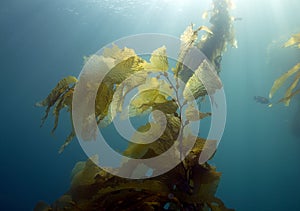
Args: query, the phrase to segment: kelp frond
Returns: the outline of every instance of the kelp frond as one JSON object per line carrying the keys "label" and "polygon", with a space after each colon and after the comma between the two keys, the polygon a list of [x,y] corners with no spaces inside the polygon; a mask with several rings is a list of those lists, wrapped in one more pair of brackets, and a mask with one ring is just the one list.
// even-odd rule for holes
{"label": "kelp frond", "polygon": [[[56,86],[44,100],[35,104],[35,106],[42,107],[46,107],[45,114],[42,120],[41,126],[42,126],[47,118],[51,108],[53,107],[54,123],[53,130],[52,128],[52,133],[54,133],[58,125],[60,112],[62,109],[67,108],[67,110],[71,115],[73,93],[75,84],[76,84],[77,80],[76,78],[72,76],[67,76],[69,77],[64,78],[58,82]],[[70,134],[66,139],[65,142],[61,147],[59,151],[60,154],[66,146],[71,142],[75,135],[74,129],[73,128]]]}
{"label": "kelp frond", "polygon": [[300,70],[300,63],[299,63],[296,65],[288,71],[285,73],[280,77],[274,81],[273,85],[269,94],[269,98],[272,98],[273,96],[277,91],[286,81],[287,79],[296,73]]}
{"label": "kelp frond", "polygon": [[[298,63],[292,68],[282,75],[282,76],[275,80],[269,94],[269,98],[272,98],[273,96],[278,90],[280,88],[285,84],[286,84],[287,79],[288,79],[294,75],[295,75],[294,79],[288,87],[285,93],[283,98],[278,101],[278,103],[283,103],[287,106],[289,106],[291,100],[295,95],[299,93],[298,90],[294,91],[294,89],[298,86],[300,78],[300,63]],[[300,33],[298,34],[292,35],[292,36],[284,45],[284,47],[288,47],[295,46],[299,48],[300,48]],[[272,104],[268,106],[271,108]]]}
{"label": "kelp frond", "polygon": [[183,68],[183,63],[184,59],[191,48],[194,47],[195,44],[198,38],[198,35],[199,31],[206,31],[208,35],[209,34],[212,35],[213,33],[209,28],[205,26],[201,26],[197,29],[195,30],[193,29],[194,25],[192,24],[189,26],[188,26],[181,36],[180,38],[181,42],[180,53],[178,57],[178,59],[176,67],[172,69],[176,77],[177,77],[179,73]]}
{"label": "kelp frond", "polygon": [[36,103],[35,106],[40,107],[46,107],[46,111],[44,116],[42,119],[41,127],[42,126],[48,116],[49,113],[51,108],[52,107],[56,105],[55,113],[59,113],[60,110],[65,106],[70,106],[70,99],[69,101],[70,93],[68,92],[72,92],[73,86],[77,81],[77,79],[76,78],[72,76],[68,76],[59,81],[55,87],[46,98],[42,101]]}
{"label": "kelp frond", "polygon": [[[145,159],[159,155],[175,144],[176,149],[191,149],[187,151],[185,159],[173,169],[162,175],[146,180],[131,180],[111,175],[97,166],[97,157],[91,158],[87,161],[78,163],[72,172],[72,180],[70,190],[53,204],[49,206],[42,202],[37,205],[34,211],[49,210],[70,210],[74,211],[87,210],[122,210],[126,211],[137,210],[208,210],[229,211],[220,199],[215,196],[221,174],[208,164],[199,165],[199,156],[207,145],[205,140],[186,132],[190,123],[210,116],[210,113],[202,113],[196,106],[191,104],[192,99],[207,95],[206,89],[200,80],[204,78],[210,91],[214,91],[221,88],[222,84],[218,81],[214,81],[214,75],[219,72],[222,55],[226,49],[227,43],[235,44],[232,21],[229,10],[232,5],[231,0],[213,0],[213,8],[210,14],[211,28],[203,26],[199,27],[195,30],[192,25],[187,28],[181,37],[181,46],[176,67],[172,69],[175,77],[171,79],[172,74],[168,74],[169,66],[165,45],[153,51],[149,62],[138,56],[133,49],[125,48],[121,49],[116,45],[104,50],[103,55],[94,55],[84,62],[92,68],[96,77],[86,81],[86,90],[98,90],[95,102],[95,114],[98,125],[105,127],[110,124],[117,114],[121,114],[125,99],[128,93],[137,87],[138,92],[129,104],[128,117],[141,115],[147,112],[152,112],[153,121],[141,126],[133,136],[131,140],[139,141],[157,134],[162,120],[154,111],[158,110],[164,113],[166,121],[165,129],[157,140],[149,144],[138,144],[131,142],[128,148],[123,152],[125,156]],[[78,80],[74,77],[70,76],[58,83],[45,100],[35,105],[46,107],[46,114],[43,118],[44,122],[52,107],[55,120],[53,131],[55,131],[58,123],[60,111],[66,107],[71,114],[74,86]],[[184,102],[179,99],[179,87],[178,79],[188,72],[183,65],[184,58],[192,47],[198,47],[208,57],[199,66],[196,71],[184,80],[187,88],[181,90]],[[134,165],[134,159],[127,162],[125,160],[121,168],[127,169],[132,174],[137,172],[139,166]],[[74,128],[60,149],[60,153],[69,144],[75,135]],[[102,74],[106,70],[110,70],[103,80],[101,84],[97,84],[97,77]],[[203,29],[206,33],[199,41],[198,34]],[[195,144],[190,148],[186,145],[195,139]],[[168,161],[163,160],[159,165],[169,165]],[[138,132],[149,132],[142,138]],[[180,151],[173,155],[178,159],[181,155]],[[217,71],[205,71],[209,68]],[[90,100],[88,91],[86,99]],[[210,143],[215,144],[215,140]]]}
{"label": "kelp frond", "polygon": [[284,47],[288,47],[295,46],[299,48],[300,48],[300,33],[296,34],[292,35],[292,36],[284,45]]}

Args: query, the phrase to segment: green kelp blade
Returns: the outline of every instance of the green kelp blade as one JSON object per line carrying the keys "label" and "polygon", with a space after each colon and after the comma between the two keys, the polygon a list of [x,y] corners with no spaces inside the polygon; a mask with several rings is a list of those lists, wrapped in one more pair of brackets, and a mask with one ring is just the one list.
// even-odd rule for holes
{"label": "green kelp blade", "polygon": [[274,82],[270,92],[269,94],[269,98],[272,98],[273,96],[277,91],[285,82],[287,79],[300,70],[300,63],[296,64],[295,66],[285,73]]}

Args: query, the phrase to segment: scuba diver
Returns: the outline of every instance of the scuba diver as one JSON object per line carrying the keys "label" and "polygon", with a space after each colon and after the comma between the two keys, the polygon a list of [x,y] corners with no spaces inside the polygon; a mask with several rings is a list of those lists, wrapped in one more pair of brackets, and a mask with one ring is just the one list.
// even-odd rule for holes
{"label": "scuba diver", "polygon": [[259,103],[264,104],[270,104],[270,102],[268,98],[260,96],[254,96],[254,100]]}

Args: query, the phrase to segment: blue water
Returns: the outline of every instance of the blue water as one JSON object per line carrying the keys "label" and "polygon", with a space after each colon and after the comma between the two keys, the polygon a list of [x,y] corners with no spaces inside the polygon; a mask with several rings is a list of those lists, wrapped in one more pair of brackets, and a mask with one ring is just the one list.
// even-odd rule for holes
{"label": "blue water", "polygon": [[[34,103],[44,98],[60,78],[69,75],[78,75],[82,67],[82,56],[94,53],[102,46],[124,36],[147,32],[155,32],[179,36],[191,22],[202,26],[201,16],[203,11],[210,8],[210,0],[178,0],[126,1],[76,0],[54,1],[38,0],[1,0],[0,5],[0,37],[1,81],[0,85],[1,107],[1,145],[0,204],[1,210],[32,210],[37,201],[42,200],[51,203],[66,191],[69,186],[71,169],[77,161],[87,159],[76,140],[61,154],[57,154],[70,126],[66,121],[60,121],[60,126],[55,136],[50,135],[52,123],[51,119],[41,128],[39,127],[42,110],[34,107]],[[275,79],[299,61],[299,52],[294,49],[281,49],[281,45],[293,33],[300,31],[300,2],[296,0],[260,0],[248,1],[236,0],[237,9],[232,13],[244,19],[235,23],[239,49],[229,48],[223,58],[221,76],[226,93],[228,106],[227,123],[224,135],[215,157],[211,162],[223,173],[217,194],[225,203],[229,207],[244,211],[263,210],[300,210],[300,164],[300,123],[299,98],[294,100],[289,108],[279,105],[271,109],[253,101],[253,96],[258,95],[266,96]],[[68,120],[68,116],[64,114],[63,119]]]}

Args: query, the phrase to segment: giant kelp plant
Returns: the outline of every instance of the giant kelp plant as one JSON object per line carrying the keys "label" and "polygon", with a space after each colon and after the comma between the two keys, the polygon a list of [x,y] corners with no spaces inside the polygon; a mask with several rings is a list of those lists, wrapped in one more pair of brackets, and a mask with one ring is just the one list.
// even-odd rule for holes
{"label": "giant kelp plant", "polygon": [[[269,98],[272,98],[279,88],[280,88],[285,84],[286,84],[288,79],[294,75],[294,78],[292,82],[287,89],[285,93],[283,98],[281,98],[278,102],[284,103],[287,106],[289,106],[291,99],[296,95],[300,93],[300,88],[296,89],[298,85],[300,78],[300,62],[293,67],[276,80],[275,81],[273,85],[269,94]],[[293,47],[300,48],[300,33],[292,35],[292,36],[284,45],[284,47]]]}
{"label": "giant kelp plant", "polygon": [[[166,128],[156,142],[148,144],[130,144],[123,154],[131,157],[144,159],[157,156],[167,150],[175,141],[179,137],[186,139],[192,138],[190,133],[186,134],[184,130],[190,123],[210,116],[210,113],[204,113],[198,110],[195,105],[190,102],[191,97],[196,99],[206,96],[207,92],[204,86],[194,74],[204,77],[202,71],[212,64],[218,74],[221,69],[221,59],[228,43],[236,46],[233,30],[233,19],[229,13],[232,2],[228,0],[213,0],[213,8],[210,12],[210,28],[202,26],[195,30],[192,25],[187,27],[181,38],[181,47],[175,68],[170,68],[164,45],[153,52],[149,61],[138,56],[133,49],[126,48],[122,49],[115,45],[111,48],[105,49],[102,55],[91,56],[89,60],[100,61],[112,68],[99,85],[88,80],[85,84],[87,89],[96,85],[98,89],[95,105],[95,116],[99,127],[105,127],[111,124],[116,115],[121,112],[125,96],[132,90],[138,87],[138,95],[130,102],[128,115],[132,117],[158,110],[162,111],[166,117]],[[207,163],[199,165],[198,159],[204,148],[206,140],[195,136],[196,142],[192,149],[182,162],[173,169],[164,174],[148,179],[135,180],[118,177],[108,173],[97,166],[98,159],[96,155],[85,162],[78,162],[72,172],[72,180],[70,190],[64,195],[51,205],[41,202],[36,205],[35,211],[58,210],[131,210],[229,210],[215,195],[221,174]],[[60,112],[64,107],[72,115],[72,99],[75,85],[79,82],[72,76],[68,76],[59,82],[46,99],[35,105],[46,107],[46,113],[42,120],[44,123],[52,107],[55,120],[53,131],[57,128]],[[193,47],[197,47],[206,55],[208,60],[204,60],[193,74],[182,64],[187,53]],[[59,151],[62,152],[75,136],[74,128]],[[186,86],[183,90],[183,103],[179,99],[180,86],[179,79],[186,81]],[[85,139],[89,140],[94,136],[95,131],[88,130],[84,133]],[[124,168],[130,172],[134,171],[135,166],[130,163],[124,163]],[[153,124],[148,123],[137,130],[140,132],[148,131]],[[215,89],[220,89],[222,84],[218,81],[213,83]],[[199,40],[198,34],[202,29],[206,32]],[[133,138],[139,139],[143,137],[134,135]],[[172,75],[168,70],[172,69]],[[90,96],[86,96],[87,101]]]}

